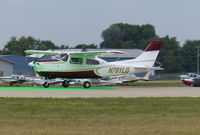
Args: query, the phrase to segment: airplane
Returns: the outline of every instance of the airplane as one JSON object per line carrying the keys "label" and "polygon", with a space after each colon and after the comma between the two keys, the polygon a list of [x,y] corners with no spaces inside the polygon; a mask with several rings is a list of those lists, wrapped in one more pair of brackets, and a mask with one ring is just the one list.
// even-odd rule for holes
{"label": "airplane", "polygon": [[195,73],[186,73],[188,74],[183,74],[178,77],[182,79],[180,80],[183,80],[189,78],[200,77],[200,75]]}
{"label": "airplane", "polygon": [[200,77],[190,77],[188,78],[184,78],[182,81],[184,84],[189,86],[196,87],[200,87]]}
{"label": "airplane", "polygon": [[[33,67],[37,74],[46,78],[46,79],[61,78],[66,79],[62,83],[62,87],[69,87],[69,80],[74,78],[79,79],[101,78],[105,78],[113,76],[125,75],[146,72],[156,70],[162,70],[162,68],[153,66],[155,62],[160,50],[163,45],[163,42],[158,40],[153,40],[149,45],[144,51],[143,53],[134,59],[124,60],[123,61],[107,62],[100,58],[100,56],[118,54],[124,54],[125,52],[115,50],[107,51],[89,51],[91,52],[85,51],[75,52],[53,51],[49,50],[45,51],[39,50],[27,50],[24,52],[28,55],[56,55],[56,56],[60,55],[60,58],[33,61],[29,63],[29,66]],[[83,84],[83,88],[90,88],[91,82],[86,80]],[[49,85],[48,80],[43,86],[48,89]]]}
{"label": "airplane", "polygon": [[[23,75],[13,75],[9,76],[6,76],[0,77],[0,81],[2,81],[0,83],[8,83],[9,85],[10,86],[24,84],[34,84],[32,85],[37,84],[42,85],[46,83],[46,80],[41,78],[35,77],[30,77]],[[47,83],[52,84],[58,84],[63,82],[63,79],[61,79],[57,78],[59,79],[49,80],[49,82]]]}
{"label": "airplane", "polygon": [[153,72],[150,71],[148,72],[142,77],[138,77],[134,74],[125,75],[119,76],[110,77],[113,79],[117,78],[122,80],[122,83],[134,82],[141,81],[149,81],[151,76],[151,73]]}
{"label": "airplane", "polygon": [[113,76],[108,78],[98,79],[92,79],[88,80],[92,83],[90,84],[97,85],[111,85],[120,84],[132,82],[143,81],[148,81],[150,80],[151,72],[152,71],[148,72],[147,72],[144,77],[138,77],[134,74],[126,75],[117,76]]}
{"label": "airplane", "polygon": [[9,83],[9,86],[13,86],[15,83],[16,85],[25,83],[27,80],[25,76],[21,75],[12,75],[10,76],[6,76],[0,77],[0,81],[3,83]]}

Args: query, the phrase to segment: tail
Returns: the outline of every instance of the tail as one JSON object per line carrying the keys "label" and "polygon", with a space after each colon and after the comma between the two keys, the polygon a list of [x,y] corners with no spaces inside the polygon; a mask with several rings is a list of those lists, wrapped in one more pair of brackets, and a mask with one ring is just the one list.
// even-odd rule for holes
{"label": "tail", "polygon": [[163,45],[163,42],[158,40],[153,40],[150,44],[144,51],[143,53],[136,58],[132,60],[132,61],[137,69],[137,67],[139,68],[152,67],[152,69],[155,62],[160,50]]}

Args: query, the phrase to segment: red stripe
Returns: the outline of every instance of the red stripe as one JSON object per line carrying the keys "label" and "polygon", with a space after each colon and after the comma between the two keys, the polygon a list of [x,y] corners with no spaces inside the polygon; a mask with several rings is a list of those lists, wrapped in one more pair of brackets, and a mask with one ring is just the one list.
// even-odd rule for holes
{"label": "red stripe", "polygon": [[144,51],[154,51],[162,49],[160,48],[165,44],[161,41],[157,40],[153,40],[150,44]]}
{"label": "red stripe", "polygon": [[61,60],[58,59],[49,59],[45,60],[40,60],[37,62],[57,62]]}
{"label": "red stripe", "polygon": [[85,71],[69,72],[38,72],[39,75],[42,76],[50,78],[70,78],[68,79],[72,78],[77,78],[77,79],[81,78],[79,79],[84,78],[101,78],[100,76],[96,75],[94,71],[92,70],[90,71]]}

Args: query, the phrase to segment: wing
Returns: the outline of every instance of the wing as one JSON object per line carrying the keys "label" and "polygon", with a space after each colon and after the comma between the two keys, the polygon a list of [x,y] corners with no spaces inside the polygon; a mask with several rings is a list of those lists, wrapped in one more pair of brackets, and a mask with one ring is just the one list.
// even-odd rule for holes
{"label": "wing", "polygon": [[116,50],[106,51],[98,51],[80,52],[76,51],[72,52],[60,51],[55,51],[49,50],[45,51],[41,50],[26,50],[25,53],[31,57],[31,56],[34,57],[40,57],[44,55],[56,55],[67,54],[71,56],[72,57],[78,57],[93,58],[97,56],[101,57],[100,56],[108,55],[121,54],[125,54],[125,52]]}
{"label": "wing", "polygon": [[110,51],[96,51],[82,52],[69,52],[68,54],[72,57],[80,57],[89,58],[93,58],[98,56],[99,57],[107,55],[121,54],[125,54],[125,52],[114,50]]}
{"label": "wing", "polygon": [[61,51],[55,51],[49,50],[45,51],[41,50],[26,50],[25,52],[27,55],[36,54],[50,55],[54,55],[63,54],[67,54],[67,52]]}

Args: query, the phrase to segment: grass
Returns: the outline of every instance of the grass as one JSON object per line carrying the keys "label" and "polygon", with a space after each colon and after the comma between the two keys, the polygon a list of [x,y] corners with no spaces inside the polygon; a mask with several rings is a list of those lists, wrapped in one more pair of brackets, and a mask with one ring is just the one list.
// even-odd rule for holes
{"label": "grass", "polygon": [[200,98],[89,98],[83,99],[79,98],[65,99],[54,99],[48,98],[44,99],[38,98],[0,98],[0,135],[52,135],[104,135],[200,135]]}

